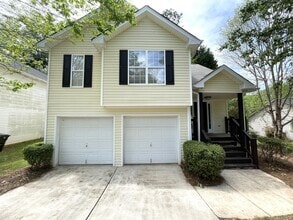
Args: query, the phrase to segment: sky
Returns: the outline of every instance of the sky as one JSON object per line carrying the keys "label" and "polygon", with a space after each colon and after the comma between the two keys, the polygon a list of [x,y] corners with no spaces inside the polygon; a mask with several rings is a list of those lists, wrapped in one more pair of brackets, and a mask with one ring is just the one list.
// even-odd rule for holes
{"label": "sky", "polygon": [[221,30],[224,29],[229,19],[234,16],[235,9],[239,7],[245,0],[127,0],[138,8],[142,8],[144,5],[148,5],[160,13],[162,13],[166,9],[174,8],[178,13],[183,13],[183,16],[181,20],[180,25],[186,30],[203,41],[202,45],[204,45],[211,49],[217,60],[219,65],[225,64],[227,65],[231,65],[223,55],[218,49],[220,44],[221,38]]}

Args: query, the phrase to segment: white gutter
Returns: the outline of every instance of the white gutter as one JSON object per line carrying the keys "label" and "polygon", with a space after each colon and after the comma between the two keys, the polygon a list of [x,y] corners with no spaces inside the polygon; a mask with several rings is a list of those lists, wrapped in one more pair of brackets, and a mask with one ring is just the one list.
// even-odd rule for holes
{"label": "white gutter", "polygon": [[101,55],[101,94],[100,101],[100,105],[103,106],[103,87],[104,71],[104,48],[102,48]]}

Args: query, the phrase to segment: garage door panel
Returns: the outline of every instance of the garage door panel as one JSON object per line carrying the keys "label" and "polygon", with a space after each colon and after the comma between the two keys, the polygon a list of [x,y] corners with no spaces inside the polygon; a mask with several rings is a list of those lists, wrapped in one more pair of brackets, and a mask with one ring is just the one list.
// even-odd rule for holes
{"label": "garage door panel", "polygon": [[71,164],[84,164],[85,158],[86,160],[85,155],[83,155],[79,153],[73,154],[75,153],[64,153],[59,156],[59,163],[62,164],[66,165]]}
{"label": "garage door panel", "polygon": [[59,164],[113,164],[113,118],[64,118],[60,120],[60,125],[59,129],[60,131],[59,144],[60,142],[59,151]]}
{"label": "garage door panel", "polygon": [[129,116],[124,118],[124,162],[127,164],[152,163],[177,163],[178,159],[178,154],[177,150],[178,144],[178,125],[176,117],[133,117]]}

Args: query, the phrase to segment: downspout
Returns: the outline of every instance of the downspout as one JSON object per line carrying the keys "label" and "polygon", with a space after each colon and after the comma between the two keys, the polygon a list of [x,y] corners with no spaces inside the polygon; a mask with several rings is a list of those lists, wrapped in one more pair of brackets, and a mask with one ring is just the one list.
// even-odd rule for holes
{"label": "downspout", "polygon": [[198,130],[198,141],[201,141],[200,132],[200,119],[201,121],[200,116],[199,101],[199,93],[197,92],[192,92],[197,95],[197,116]]}
{"label": "downspout", "polygon": [[104,83],[103,85],[104,81],[103,83],[104,75],[104,48],[102,48],[101,55],[101,93],[100,91],[101,95],[100,100],[100,105],[103,106],[103,89]]}

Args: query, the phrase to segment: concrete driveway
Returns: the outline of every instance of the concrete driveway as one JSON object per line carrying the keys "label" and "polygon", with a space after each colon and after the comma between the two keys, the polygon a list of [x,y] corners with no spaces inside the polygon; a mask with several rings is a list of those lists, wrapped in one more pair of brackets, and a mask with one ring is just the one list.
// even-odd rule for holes
{"label": "concrete driveway", "polygon": [[204,220],[223,218],[250,218],[264,216],[289,215],[293,213],[293,193],[292,189],[277,179],[259,170],[225,170],[222,174],[226,181],[219,186],[202,188],[194,187],[187,183],[178,165],[139,165],[135,166],[126,166],[117,168],[110,166],[67,166],[59,167],[38,180],[8,192],[0,196],[0,219],[132,219],[206,219]]}
{"label": "concrete driveway", "polygon": [[110,166],[65,166],[57,168],[43,177],[39,180],[10,191],[0,196],[0,219],[100,219],[206,219],[217,219],[213,213],[190,184],[186,182],[181,170],[177,165],[139,165],[137,166],[126,166],[118,168]]}

